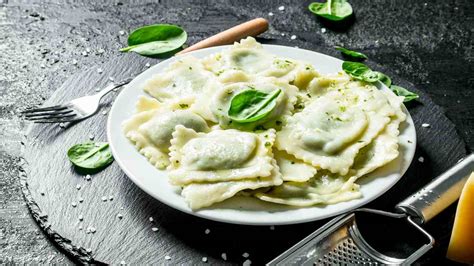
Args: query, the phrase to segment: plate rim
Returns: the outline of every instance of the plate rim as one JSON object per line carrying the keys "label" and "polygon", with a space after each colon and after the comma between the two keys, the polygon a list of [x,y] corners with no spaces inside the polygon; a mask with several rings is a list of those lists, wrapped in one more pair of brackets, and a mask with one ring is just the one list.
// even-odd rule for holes
{"label": "plate rim", "polygon": [[[206,48],[169,58],[158,63],[134,77],[132,81],[124,87],[114,99],[107,118],[106,133],[108,143],[115,160],[121,169],[131,181],[150,196],[164,204],[176,210],[195,216],[215,221],[234,224],[260,226],[277,225],[285,225],[305,223],[324,219],[342,214],[356,209],[375,200],[395,186],[404,175],[412,163],[416,150],[417,139],[416,128],[413,127],[414,134],[411,140],[410,146],[414,147],[409,155],[409,159],[406,167],[402,167],[398,173],[400,175],[393,182],[376,193],[369,199],[361,198],[352,206],[327,214],[305,219],[290,219],[282,221],[269,222],[265,222],[234,220],[225,219],[220,217],[216,217],[200,211],[194,211],[189,208],[184,208],[158,195],[145,185],[131,172],[118,154],[117,148],[111,140],[113,139],[111,131],[113,116],[116,112],[118,99],[125,94],[122,93],[128,88],[130,83],[132,83],[145,73],[158,65],[166,65],[180,57],[191,55],[199,53],[232,47],[232,45],[223,45]],[[305,49],[281,45],[262,44],[264,48],[286,49],[302,51],[316,54],[319,56],[327,57],[332,60],[335,59],[341,61],[341,59],[322,53]],[[402,108],[407,115],[406,121],[411,121],[414,126],[413,119],[404,104]],[[388,89],[385,85],[379,82],[378,86]],[[117,134],[123,134],[122,131]],[[142,155],[137,152],[141,157]]]}

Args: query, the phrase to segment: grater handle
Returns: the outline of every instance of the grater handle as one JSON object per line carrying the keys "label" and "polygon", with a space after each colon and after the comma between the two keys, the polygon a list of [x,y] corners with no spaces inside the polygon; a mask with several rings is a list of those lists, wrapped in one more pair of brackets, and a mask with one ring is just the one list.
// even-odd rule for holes
{"label": "grater handle", "polygon": [[416,219],[417,222],[421,224],[427,222],[454,202],[459,198],[463,187],[469,176],[474,170],[474,154],[470,154],[451,168],[436,178],[430,183],[401,202],[396,205],[396,209],[409,215]]}

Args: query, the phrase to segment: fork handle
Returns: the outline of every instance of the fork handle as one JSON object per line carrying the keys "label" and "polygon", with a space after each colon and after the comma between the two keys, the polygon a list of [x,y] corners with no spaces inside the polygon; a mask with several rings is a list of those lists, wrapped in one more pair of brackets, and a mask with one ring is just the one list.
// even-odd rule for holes
{"label": "fork handle", "polygon": [[133,78],[128,78],[117,82],[110,83],[109,85],[108,85],[98,93],[95,96],[99,98],[99,99],[101,98],[113,90],[120,87],[125,85],[129,83],[132,79]]}

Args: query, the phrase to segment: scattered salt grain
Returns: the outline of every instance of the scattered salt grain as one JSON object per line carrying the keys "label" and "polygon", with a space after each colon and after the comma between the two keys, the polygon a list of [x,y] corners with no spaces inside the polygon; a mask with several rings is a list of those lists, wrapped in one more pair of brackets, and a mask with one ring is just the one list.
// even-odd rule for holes
{"label": "scattered salt grain", "polygon": [[106,115],[107,113],[107,111],[105,109],[103,112],[102,110],[102,115]]}
{"label": "scattered salt grain", "polygon": [[116,80],[112,77],[107,78],[111,81],[112,81]]}
{"label": "scattered salt grain", "polygon": [[81,203],[85,200],[81,197],[78,199],[79,203]]}
{"label": "scattered salt grain", "polygon": [[101,48],[97,50],[97,54],[102,54],[106,51],[105,50]]}
{"label": "scattered salt grain", "polygon": [[85,51],[84,52],[83,50],[82,55],[86,57],[88,56],[88,53]]}
{"label": "scattered salt grain", "polygon": [[77,184],[76,187],[77,190],[80,190],[81,189],[81,185],[79,184]]}
{"label": "scattered salt grain", "polygon": [[112,201],[113,200],[113,196],[109,196],[109,200]]}
{"label": "scattered salt grain", "polygon": [[223,260],[227,260],[227,254],[226,253],[223,253],[222,252],[221,257]]}
{"label": "scattered salt grain", "polygon": [[326,33],[327,29],[325,28],[321,28],[321,32],[324,33]]}
{"label": "scattered salt grain", "polygon": [[92,140],[95,138],[94,135],[90,134],[92,135],[89,135],[89,139]]}
{"label": "scattered salt grain", "polygon": [[241,255],[245,258],[248,258],[249,257],[249,253],[246,252]]}
{"label": "scattered salt grain", "polygon": [[83,228],[81,224],[78,228],[80,230],[84,229]]}
{"label": "scattered salt grain", "polygon": [[107,197],[103,196],[101,199],[103,200],[101,201],[105,201],[103,202],[107,201]]}
{"label": "scattered salt grain", "polygon": [[44,196],[45,194],[42,190],[40,193],[41,196]]}
{"label": "scattered salt grain", "polygon": [[292,35],[290,38],[292,40],[294,40],[298,37],[296,35]]}
{"label": "scattered salt grain", "polygon": [[60,123],[59,126],[61,128],[65,128],[65,124],[64,123]]}
{"label": "scattered salt grain", "polygon": [[121,34],[122,36],[125,35],[125,31],[121,30],[118,32],[120,36]]}
{"label": "scattered salt grain", "polygon": [[91,175],[87,174],[89,175],[86,175],[85,179],[88,181],[92,180],[91,179]]}
{"label": "scattered salt grain", "polygon": [[158,228],[157,227],[153,227],[150,229],[154,232],[157,232],[158,230]]}
{"label": "scattered salt grain", "polygon": [[271,11],[270,13],[269,11],[268,16],[273,16],[274,15]]}
{"label": "scattered salt grain", "polygon": [[75,202],[73,202],[71,203],[72,207],[76,207],[77,205],[77,203]]}
{"label": "scattered salt grain", "polygon": [[122,260],[120,263],[121,265],[125,265],[126,263],[126,262]]}
{"label": "scattered salt grain", "polygon": [[119,213],[117,216],[118,219],[122,219],[123,217],[123,215]]}
{"label": "scattered salt grain", "polygon": [[89,53],[91,52],[91,49],[90,48],[86,48],[86,52]]}
{"label": "scattered salt grain", "polygon": [[149,68],[151,66],[150,63],[146,63],[145,66],[145,67]]}
{"label": "scattered salt grain", "polygon": [[422,163],[424,162],[424,157],[420,156],[418,159],[419,162]]}
{"label": "scattered salt grain", "polygon": [[79,215],[79,221],[83,221],[83,215]]}
{"label": "scattered salt grain", "polygon": [[149,217],[149,221],[152,222],[154,221],[153,217]]}
{"label": "scattered salt grain", "polygon": [[423,122],[422,127],[426,128],[430,127],[430,124],[426,123],[424,123]]}
{"label": "scattered salt grain", "polygon": [[89,248],[85,250],[87,251],[85,252],[91,253],[92,251],[93,250]]}
{"label": "scattered salt grain", "polygon": [[73,59],[72,62],[73,65],[77,65],[78,61],[75,59]]}
{"label": "scattered salt grain", "polygon": [[285,36],[285,33],[281,33],[281,36]]}
{"label": "scattered salt grain", "polygon": [[244,261],[243,266],[247,266],[251,265],[252,261],[251,263],[251,260],[247,259],[248,260]]}
{"label": "scattered salt grain", "polygon": [[165,255],[165,260],[171,260],[171,257],[167,255],[166,257]]}
{"label": "scattered salt grain", "polygon": [[95,91],[98,92],[100,91],[100,88],[96,88]]}
{"label": "scattered salt grain", "polygon": [[204,233],[205,231],[205,234],[209,234],[210,233],[210,229],[205,229]]}
{"label": "scattered salt grain", "polygon": [[91,233],[95,233],[96,232],[96,228],[92,227],[90,227],[90,231]]}
{"label": "scattered salt grain", "polygon": [[278,10],[283,11],[285,10],[285,6],[280,6],[278,9]]}
{"label": "scattered salt grain", "polygon": [[208,261],[207,257],[203,257],[202,260],[202,262],[207,262]]}
{"label": "scattered salt grain", "polygon": [[275,226],[271,225],[273,226],[270,226],[270,230],[275,230]]}
{"label": "scattered salt grain", "polygon": [[99,68],[98,67],[97,71],[99,74],[103,73],[103,69]]}

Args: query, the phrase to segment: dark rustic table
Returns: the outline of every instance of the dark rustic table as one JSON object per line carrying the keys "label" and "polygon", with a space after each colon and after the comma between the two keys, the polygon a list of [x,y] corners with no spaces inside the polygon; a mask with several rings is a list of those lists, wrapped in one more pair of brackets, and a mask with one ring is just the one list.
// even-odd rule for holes
{"label": "dark rustic table", "polygon": [[[221,30],[255,17],[266,17],[271,23],[270,30],[263,36],[267,39],[282,40],[291,44],[290,36],[296,35],[299,43],[319,44],[323,46],[342,45],[364,52],[374,61],[392,71],[431,97],[435,103],[443,107],[448,118],[453,121],[459,134],[465,141],[467,151],[474,149],[474,81],[473,56],[474,2],[468,0],[458,1],[368,1],[351,1],[356,14],[354,23],[347,29],[330,29],[306,10],[309,1],[191,1],[85,1],[79,4],[73,1],[18,1],[0,0],[0,64],[2,68],[0,75],[0,263],[68,263],[72,262],[46,239],[28,213],[19,185],[19,159],[23,156],[20,142],[28,124],[20,119],[19,111],[27,107],[42,104],[69,76],[122,55],[117,51],[126,42],[126,33],[138,26],[160,22],[180,24],[187,30],[190,37],[188,42],[193,43]],[[283,11],[278,10],[281,5],[285,7]]]}

